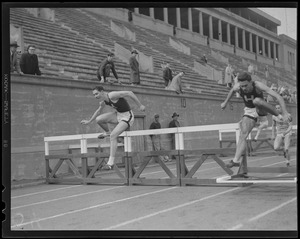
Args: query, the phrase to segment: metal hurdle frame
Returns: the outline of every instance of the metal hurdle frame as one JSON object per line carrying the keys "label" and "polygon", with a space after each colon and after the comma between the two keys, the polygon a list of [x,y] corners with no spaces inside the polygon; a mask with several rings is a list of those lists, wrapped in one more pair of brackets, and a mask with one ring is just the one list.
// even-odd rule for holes
{"label": "metal hurdle frame", "polygon": [[[96,178],[95,175],[96,171],[103,162],[105,158],[109,157],[108,153],[97,152],[93,153],[88,153],[87,140],[90,139],[97,139],[99,133],[89,134],[72,135],[58,136],[44,137],[45,149],[46,171],[46,183],[76,183],[85,184],[89,183],[110,184],[123,184],[128,185],[128,171],[127,160],[125,160],[125,176],[116,165],[114,165],[113,170],[118,176],[118,178]],[[80,140],[80,149],[81,153],[57,154],[49,155],[50,147],[49,142],[66,141],[68,140]],[[55,175],[63,162],[66,162],[75,175],[75,178],[59,178]],[[89,171],[88,160],[89,157],[94,157],[99,159],[93,167]],[[81,158],[82,168],[81,172],[72,159]],[[55,159],[59,159],[59,160],[52,170],[51,166],[49,161]],[[116,156],[125,156],[125,153],[116,152]]]}

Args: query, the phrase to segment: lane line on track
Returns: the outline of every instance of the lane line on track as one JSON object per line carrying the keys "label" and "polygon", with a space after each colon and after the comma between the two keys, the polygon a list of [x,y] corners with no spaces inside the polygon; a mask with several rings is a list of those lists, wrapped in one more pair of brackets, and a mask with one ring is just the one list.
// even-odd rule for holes
{"label": "lane line on track", "polygon": [[[118,186],[116,187],[98,190],[96,191],[88,192],[80,194],[73,195],[59,198],[52,199],[34,203],[24,205],[20,206],[12,207],[11,210],[19,209],[22,208],[30,206],[33,206],[45,203],[48,203],[60,200],[64,200],[70,198],[86,195],[94,193],[98,193],[98,192],[111,190],[123,187],[126,187],[124,186]],[[208,171],[220,168],[217,166],[218,167],[207,168],[209,169],[200,170],[201,172]],[[274,157],[272,156],[268,156],[270,157],[266,157],[253,160],[251,161],[259,161],[264,159]],[[144,175],[153,174],[153,172],[149,173],[142,174]],[[76,186],[70,186],[72,187],[84,186],[82,185],[74,185]],[[53,190],[43,191],[46,192],[55,191],[55,189]],[[165,172],[163,171],[156,171],[156,173]],[[215,162],[210,162],[206,164],[210,164]],[[274,164],[277,164],[281,163],[283,162],[278,162]],[[217,178],[221,176],[217,176],[213,178]],[[65,188],[61,188],[57,190],[64,189]],[[270,166],[271,165],[266,165],[266,166]],[[171,169],[173,170],[177,169],[175,168],[176,169]],[[164,177],[167,178],[169,177]],[[71,187],[66,187],[69,188]],[[31,194],[26,194],[29,195]],[[264,165],[263,167],[265,167]]]}
{"label": "lane line on track", "polygon": [[244,224],[250,223],[259,219],[279,209],[295,201],[296,199],[297,201],[297,197],[294,198],[281,204],[266,211],[262,213],[257,215],[257,216],[251,218],[247,221],[244,223],[237,224],[237,225],[227,230],[236,230],[240,229],[246,225]]}
{"label": "lane line on track", "polygon": [[43,191],[32,193],[22,195],[16,196],[11,197],[11,199],[14,199],[23,197],[35,195],[44,193],[51,192],[59,190],[62,190],[70,188],[79,187],[84,185],[73,185],[75,186],[71,186],[59,188],[50,190]]}
{"label": "lane line on track", "polygon": [[238,188],[235,188],[231,189],[218,193],[199,199],[186,203],[173,207],[166,209],[150,214],[127,221],[110,227],[101,230],[110,230],[114,229],[139,221],[164,213],[174,210],[184,207],[192,205],[192,204],[200,202],[205,200],[210,199],[214,197],[219,196],[226,193],[234,191],[240,189]]}
{"label": "lane line on track", "polygon": [[125,187],[127,186],[118,186],[116,187],[108,188],[95,191],[89,192],[78,194],[73,195],[59,198],[48,200],[43,201],[30,204],[23,205],[21,206],[17,206],[10,209],[13,210],[22,208],[30,206],[38,205],[40,204],[52,202],[60,200],[63,200],[75,197],[82,196],[89,194],[96,193],[100,192],[107,191],[119,188]]}
{"label": "lane line on track", "polygon": [[11,226],[11,228],[19,227],[20,226],[24,226],[33,223],[47,220],[59,217],[76,213],[84,211],[109,205],[120,202],[122,202],[133,199],[145,196],[170,190],[177,188],[178,187],[170,187],[172,188],[168,188],[151,192],[138,195],[122,199],[117,200],[110,202],[105,203],[92,206],[80,209],[74,210],[64,213],[59,214],[52,216],[43,218],[36,220],[31,221],[24,223]]}

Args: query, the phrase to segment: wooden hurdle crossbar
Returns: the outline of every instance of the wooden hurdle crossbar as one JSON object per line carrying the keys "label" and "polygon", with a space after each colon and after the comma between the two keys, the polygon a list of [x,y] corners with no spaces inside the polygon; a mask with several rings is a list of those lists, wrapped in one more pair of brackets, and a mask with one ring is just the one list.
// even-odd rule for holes
{"label": "wooden hurdle crossbar", "polygon": [[[111,184],[123,184],[128,185],[128,168],[125,159],[125,171],[123,174],[116,164],[112,167],[118,178],[111,178],[95,177],[95,174],[99,167],[105,163],[104,159],[109,157],[108,153],[99,152],[92,153],[88,153],[88,148],[87,139],[97,139],[99,133],[95,134],[84,134],[76,135],[54,136],[44,138],[45,148],[46,172],[46,182],[51,183],[82,183],[86,184],[88,183]],[[67,154],[59,155],[54,154],[50,155],[50,142],[68,141],[69,140],[80,140],[80,153],[71,153]],[[56,174],[63,162],[66,162],[71,170],[74,174],[76,178],[58,178]],[[88,163],[88,158],[91,157],[96,158],[96,162],[94,166],[90,169]],[[80,158],[82,167],[81,170],[77,167],[73,160],[73,159]],[[50,166],[49,160],[53,160],[54,159],[59,159],[53,169]],[[125,153],[121,152],[117,152],[116,156],[124,157]]]}

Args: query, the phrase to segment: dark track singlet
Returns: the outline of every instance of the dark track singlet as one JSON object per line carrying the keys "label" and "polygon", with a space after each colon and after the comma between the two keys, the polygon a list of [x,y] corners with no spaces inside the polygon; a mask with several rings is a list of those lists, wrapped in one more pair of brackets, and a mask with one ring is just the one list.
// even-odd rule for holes
{"label": "dark track singlet", "polygon": [[255,108],[255,104],[254,106],[253,101],[256,98],[264,98],[263,96],[263,92],[257,89],[255,85],[255,82],[252,83],[253,89],[251,92],[247,93],[245,93],[240,87],[240,95],[242,98],[244,102],[246,107],[251,108]]}
{"label": "dark track singlet", "polygon": [[104,101],[106,105],[108,105],[114,108],[119,112],[121,113],[126,112],[131,110],[131,109],[127,101],[123,98],[119,98],[119,99],[116,103],[112,102],[110,98],[108,96],[108,100],[110,101]]}

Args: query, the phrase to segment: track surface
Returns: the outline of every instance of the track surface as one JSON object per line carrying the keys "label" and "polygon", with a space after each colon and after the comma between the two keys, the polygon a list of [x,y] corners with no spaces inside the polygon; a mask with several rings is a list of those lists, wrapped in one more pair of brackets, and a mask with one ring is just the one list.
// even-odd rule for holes
{"label": "track surface", "polygon": [[[183,187],[171,186],[136,186],[102,185],[97,184],[89,185],[75,185],[45,184],[11,190],[11,230],[15,231],[26,230],[133,230],[170,230],[174,231],[203,230],[244,230],[297,231],[297,188],[296,184],[255,184],[247,187],[209,186],[187,186]],[[283,156],[270,152],[248,158],[248,166],[272,166],[285,167]],[[213,160],[207,160],[198,170],[196,176],[203,178],[217,178],[226,174]],[[147,167],[141,176],[157,178],[162,178],[168,176],[157,164]],[[295,147],[291,151],[291,166],[296,167]],[[169,162],[168,167],[176,174],[175,162]],[[190,159],[186,162],[189,169],[194,165],[195,160]],[[232,157],[222,157],[224,162],[228,162]],[[271,176],[286,176],[277,174]]]}

